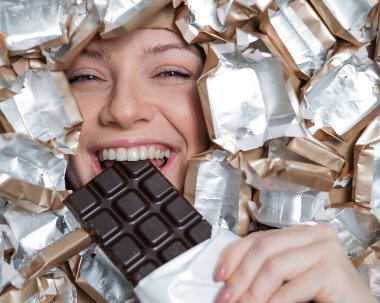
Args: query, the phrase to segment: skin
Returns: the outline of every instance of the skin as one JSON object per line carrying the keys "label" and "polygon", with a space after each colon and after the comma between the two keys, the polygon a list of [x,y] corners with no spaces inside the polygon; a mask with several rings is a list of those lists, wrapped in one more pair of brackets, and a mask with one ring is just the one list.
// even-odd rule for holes
{"label": "skin", "polygon": [[226,248],[220,256],[214,277],[216,281],[224,281],[225,285],[216,299],[216,303],[238,302],[243,303],[283,303],[306,302],[334,302],[339,303],[376,302],[365,283],[345,254],[335,231],[332,227],[326,224],[320,224],[313,226],[300,226],[279,230],[273,230],[254,233],[233,243]]}
{"label": "skin", "polygon": [[[77,155],[71,158],[68,174],[73,187],[80,187],[102,172],[98,155],[102,148],[152,145],[171,149],[171,154],[166,165],[160,168],[164,175],[179,189],[183,188],[188,159],[208,148],[209,143],[196,85],[196,80],[201,73],[203,62],[196,50],[186,45],[178,35],[166,30],[136,30],[127,36],[111,40],[94,39],[66,72],[84,119]],[[365,284],[346,256],[334,231],[327,225],[299,226],[292,228],[254,233],[231,244],[221,254],[215,273],[215,280],[226,282],[215,302],[219,303],[228,302],[306,302],[312,300],[319,302],[375,302]]]}
{"label": "skin", "polygon": [[68,173],[70,181],[75,187],[85,184],[101,172],[98,154],[102,148],[133,147],[152,145],[171,150],[171,154],[165,166],[161,168],[162,173],[179,189],[183,187],[188,160],[198,153],[207,149],[209,141],[197,90],[196,81],[202,70],[203,63],[201,57],[194,48],[190,47],[174,32],[158,29],[143,29],[113,40],[103,40],[96,37],[77,58],[66,72],[84,120],[77,155],[71,159]]}

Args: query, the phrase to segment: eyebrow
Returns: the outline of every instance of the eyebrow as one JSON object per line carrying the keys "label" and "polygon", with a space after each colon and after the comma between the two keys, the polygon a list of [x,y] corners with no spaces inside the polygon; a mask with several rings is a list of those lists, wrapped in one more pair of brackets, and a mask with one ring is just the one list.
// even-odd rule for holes
{"label": "eyebrow", "polygon": [[188,51],[196,55],[202,59],[203,57],[201,52],[196,46],[192,45],[186,45],[178,43],[175,43],[171,44],[161,44],[155,45],[144,50],[144,55],[148,55],[146,56],[161,54],[168,51],[175,49],[181,50]]}
{"label": "eyebrow", "polygon": [[108,61],[110,60],[110,55],[104,48],[96,49],[86,48],[81,52],[81,56],[92,58],[97,60]]}

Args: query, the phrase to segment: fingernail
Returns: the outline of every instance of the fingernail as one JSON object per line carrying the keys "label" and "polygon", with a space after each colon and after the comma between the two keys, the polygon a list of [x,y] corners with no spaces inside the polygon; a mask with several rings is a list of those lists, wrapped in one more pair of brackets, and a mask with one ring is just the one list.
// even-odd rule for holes
{"label": "fingernail", "polygon": [[231,299],[233,292],[232,288],[228,286],[224,286],[220,292],[219,293],[215,301],[215,303],[226,303]]}
{"label": "fingernail", "polygon": [[227,273],[227,271],[228,267],[226,263],[222,262],[217,266],[214,276],[214,281],[217,282],[224,281],[226,277]]}

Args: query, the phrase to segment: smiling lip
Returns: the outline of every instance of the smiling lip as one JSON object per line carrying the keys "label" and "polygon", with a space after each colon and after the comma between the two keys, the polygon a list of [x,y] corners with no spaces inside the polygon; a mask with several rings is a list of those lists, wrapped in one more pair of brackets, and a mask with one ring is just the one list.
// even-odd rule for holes
{"label": "smiling lip", "polygon": [[[91,155],[93,169],[98,176],[102,171],[102,166],[109,166],[111,164],[115,161],[134,161],[150,159],[154,165],[160,169],[162,173],[165,173],[173,162],[176,157],[177,159],[178,149],[171,146],[158,143],[138,142],[122,142],[120,141],[116,142],[112,142],[100,145],[95,148],[95,152]],[[107,165],[103,164],[107,162]]]}

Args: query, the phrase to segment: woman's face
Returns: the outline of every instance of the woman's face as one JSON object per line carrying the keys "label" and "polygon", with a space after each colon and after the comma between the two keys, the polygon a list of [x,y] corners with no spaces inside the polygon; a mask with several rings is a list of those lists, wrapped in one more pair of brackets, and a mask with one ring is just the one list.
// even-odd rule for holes
{"label": "woman's face", "polygon": [[182,190],[188,159],[207,148],[209,142],[197,92],[196,81],[202,70],[202,60],[196,49],[185,44],[178,35],[167,30],[151,29],[142,29],[117,39],[109,40],[94,39],[90,45],[78,56],[66,73],[84,119],[77,155],[71,159],[69,173],[70,180],[75,187],[85,184],[102,171],[104,167],[110,166],[114,161],[134,161],[149,158],[178,189]]}

